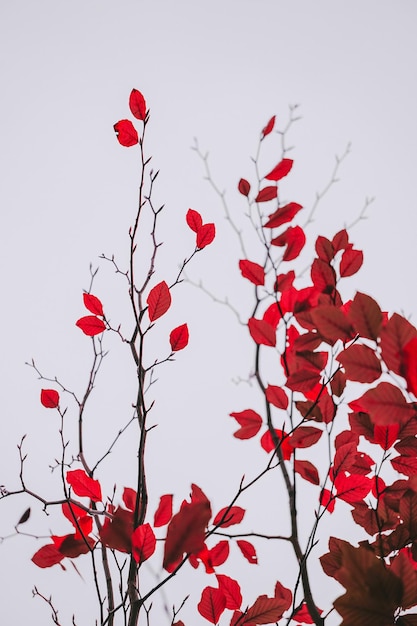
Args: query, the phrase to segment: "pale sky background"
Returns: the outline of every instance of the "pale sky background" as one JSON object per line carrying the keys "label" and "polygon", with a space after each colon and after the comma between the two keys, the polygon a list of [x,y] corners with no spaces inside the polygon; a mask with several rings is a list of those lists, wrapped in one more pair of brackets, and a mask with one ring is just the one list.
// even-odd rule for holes
{"label": "pale sky background", "polygon": [[[286,124],[289,104],[299,104],[302,117],[288,136],[295,164],[284,193],[308,208],[330,177],[335,158],[351,141],[353,150],[340,171],[340,181],[322,201],[308,236],[331,235],[358,216],[366,198],[376,196],[366,219],[352,229],[351,239],[366,255],[361,273],[346,283],[347,293],[361,290],[375,297],[386,311],[403,311],[415,321],[416,214],[415,181],[417,131],[416,42],[417,5],[413,0],[385,1],[292,0],[128,1],[3,0],[0,6],[0,74],[3,92],[0,102],[0,230],[2,309],[0,483],[11,489],[18,485],[17,441],[27,432],[27,472],[33,489],[56,496],[56,485],[47,468],[59,452],[56,415],[39,406],[41,384],[24,363],[34,357],[41,370],[79,392],[87,378],[91,344],[73,324],[84,312],[81,293],[89,285],[89,266],[104,252],[125,262],[129,227],[137,195],[137,151],[118,146],[112,124],[129,115],[128,96],[133,86],[142,91],[151,110],[148,150],[159,173],[156,201],[165,204],[164,247],[157,276],[168,281],[194,244],[183,219],[189,206],[200,211],[206,221],[215,221],[218,233],[215,243],[198,257],[188,273],[220,297],[229,295],[244,317],[249,315],[252,289],[238,273],[239,251],[223,217],[221,206],[203,179],[202,165],[190,147],[195,136],[210,156],[213,175],[239,222],[246,206],[235,188],[240,177],[254,178],[251,163],[261,128],[276,113],[278,129]],[[186,285],[176,290],[174,306],[160,326],[167,332],[187,320],[190,328],[190,346],[160,373],[155,420],[160,426],[149,449],[151,515],[161,494],[175,492],[177,508],[195,481],[212,500],[214,513],[229,502],[244,471],[249,476],[263,466],[266,457],[256,442],[235,441],[229,412],[263,407],[255,389],[231,380],[249,376],[253,345],[228,311],[214,305],[201,293]],[[1,620],[12,625],[48,623],[48,609],[30,595],[34,583],[45,593],[52,592],[66,625],[73,609],[80,615],[78,626],[93,623],[87,585],[70,569],[40,571],[29,558],[46,541],[20,537],[0,545],[0,569],[3,582],[0,591]],[[90,407],[90,438],[103,450],[130,413],[132,369],[128,356],[113,336],[107,339],[110,352]],[[248,603],[259,593],[272,594],[275,583],[292,564],[276,547],[276,561],[268,545],[259,544],[260,568],[236,560],[238,574],[226,565],[220,571],[243,580]],[[69,525],[58,514],[47,519],[29,497],[1,502],[0,537],[8,534],[27,505],[34,509],[27,531],[39,535],[70,533]],[[245,530],[277,531],[277,515],[286,523],[285,503],[271,497],[274,482],[250,494],[245,504],[252,507]],[[167,588],[169,603],[179,604],[186,593],[192,595],[181,617],[187,625],[207,624],[195,610],[202,587],[214,582],[199,569]],[[101,298],[113,321],[128,321],[123,282],[103,263],[93,292]],[[114,484],[133,487],[130,463],[116,454],[103,470],[102,485],[109,494]],[[328,608],[332,583],[317,569],[315,581],[319,607]],[[265,169],[280,160],[272,142]],[[330,532],[344,536],[345,528],[335,528],[336,515]],[[342,518],[351,514],[341,505]],[[327,551],[324,542],[316,554]]]}

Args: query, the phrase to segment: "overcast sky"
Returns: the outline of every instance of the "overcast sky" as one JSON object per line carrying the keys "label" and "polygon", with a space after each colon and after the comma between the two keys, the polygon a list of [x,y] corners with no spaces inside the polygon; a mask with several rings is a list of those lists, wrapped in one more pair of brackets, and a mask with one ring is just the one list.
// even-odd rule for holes
{"label": "overcast sky", "polygon": [[[276,113],[278,129],[285,127],[289,105],[298,103],[301,117],[289,135],[295,165],[285,193],[308,208],[330,179],[335,160],[351,142],[351,152],[339,173],[340,180],[323,199],[308,233],[330,235],[358,218],[367,197],[375,197],[365,219],[353,228],[351,239],[365,254],[364,270],[347,284],[348,291],[361,290],[375,297],[386,311],[401,310],[415,321],[416,216],[415,179],[417,133],[416,40],[417,7],[414,0],[351,2],[328,0],[175,0],[72,0],[17,1],[0,3],[0,71],[2,90],[0,105],[0,239],[3,304],[1,311],[2,344],[1,371],[2,435],[0,439],[0,483],[12,488],[18,472],[16,444],[25,432],[33,488],[50,488],[48,466],[59,452],[56,420],[39,405],[40,382],[24,363],[34,357],[44,373],[62,378],[70,388],[81,389],[88,373],[89,343],[73,325],[83,313],[82,292],[89,285],[89,262],[97,266],[100,253],[126,258],[127,233],[136,199],[138,164],[134,150],[123,149],[114,138],[113,123],[129,115],[128,98],[133,86],[143,91],[151,111],[149,146],[155,168],[161,171],[156,192],[157,201],[166,204],[165,246],[158,275],[169,280],[192,245],[183,219],[189,206],[217,225],[217,241],[197,258],[189,273],[221,297],[232,295],[244,318],[251,309],[251,289],[240,281],[237,266],[239,252],[223,216],[221,205],[203,178],[203,166],[191,147],[196,136],[203,151],[209,150],[213,176],[238,218],[245,205],[235,189],[239,177],[253,177],[251,162],[262,126]],[[188,349],[161,376],[160,416],[167,419],[150,461],[153,508],[160,494],[175,491],[177,507],[194,481],[206,491],[216,510],[227,504],[243,471],[251,473],[251,444],[233,441],[229,413],[260,403],[253,389],[231,382],[250,373],[251,345],[229,312],[213,305],[202,293],[185,284],[179,292],[166,328],[188,321],[192,340]],[[48,592],[51,579],[66,593],[56,592],[65,616],[85,596],[87,587],[73,572],[40,571],[28,561],[41,544],[26,538],[16,538],[0,546],[0,567],[11,583],[0,590],[1,618],[12,624],[48,622],[45,607],[30,597],[33,583]],[[130,407],[128,361],[113,341],[108,366],[94,401],[95,420],[90,433],[101,443],[109,440],[122,403],[125,411]],[[102,264],[94,290],[115,318],[126,314],[121,283],[108,266]],[[2,503],[0,536],[8,534],[29,500]],[[63,534],[71,529],[45,519],[37,509],[29,532]],[[129,465],[107,467],[106,487],[129,485]],[[192,609],[204,584],[212,584],[199,572],[190,606],[188,623],[200,624]],[[254,452],[254,471],[265,458]],[[326,580],[318,595],[326,602]],[[249,564],[241,576],[253,577]],[[278,161],[271,149],[271,167]]]}

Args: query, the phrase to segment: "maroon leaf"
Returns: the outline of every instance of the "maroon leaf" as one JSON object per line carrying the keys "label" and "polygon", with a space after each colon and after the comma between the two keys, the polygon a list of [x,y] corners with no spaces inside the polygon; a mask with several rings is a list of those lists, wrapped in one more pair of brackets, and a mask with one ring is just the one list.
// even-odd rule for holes
{"label": "maroon leaf", "polygon": [[392,424],[405,422],[410,419],[415,415],[415,410],[412,405],[408,404],[400,390],[392,384],[387,382],[381,382],[374,388],[369,390],[358,399],[349,403],[349,407],[355,411],[362,411],[369,414],[371,420],[374,424],[386,426]]}
{"label": "maroon leaf", "polygon": [[323,431],[318,428],[310,426],[299,426],[292,434],[290,438],[290,443],[293,448],[306,448],[311,446],[315,444],[320,438],[323,432]]}
{"label": "maroon leaf", "polygon": [[355,296],[349,308],[347,316],[357,332],[362,337],[375,340],[379,337],[382,324],[382,313],[380,308],[376,301],[368,295],[358,292]]}
{"label": "maroon leaf", "polygon": [[148,314],[151,322],[153,322],[164,314],[169,308],[171,304],[171,296],[169,288],[165,281],[162,281],[151,289],[147,299],[148,309]]}
{"label": "maroon leaf", "polygon": [[241,178],[238,184],[238,189],[241,194],[247,197],[249,195],[251,186],[249,182],[245,179]]}
{"label": "maroon leaf", "polygon": [[381,365],[379,360],[376,355],[374,350],[364,345],[353,344],[339,354],[336,358],[342,364],[347,376],[350,380],[365,383],[371,383],[378,379],[382,373]]}
{"label": "maroon leaf", "polygon": [[269,624],[276,622],[278,622],[287,608],[287,604],[282,598],[269,598],[265,595],[260,595],[253,605],[249,607],[245,615],[245,622],[251,621],[258,625]]}
{"label": "maroon leaf", "polygon": [[121,145],[126,147],[130,147],[137,144],[139,140],[138,138],[138,134],[132,123],[130,120],[124,119],[114,124],[114,129],[116,133],[118,141]]}
{"label": "maroon leaf", "polygon": [[318,472],[315,466],[310,462],[306,460],[299,460],[295,459],[294,462],[294,470],[307,481],[315,485],[319,485],[320,481]]}

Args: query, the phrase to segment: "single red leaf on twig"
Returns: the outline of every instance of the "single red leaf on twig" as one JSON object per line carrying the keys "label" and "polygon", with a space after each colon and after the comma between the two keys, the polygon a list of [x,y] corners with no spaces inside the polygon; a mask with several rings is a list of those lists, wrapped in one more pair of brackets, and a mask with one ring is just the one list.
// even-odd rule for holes
{"label": "single red leaf on twig", "polygon": [[132,89],[129,99],[129,107],[133,115],[139,120],[144,121],[146,117],[146,103],[144,97],[141,92],[136,89]]}
{"label": "single red leaf on twig", "polygon": [[319,474],[317,468],[310,462],[306,460],[300,460],[296,459],[294,462],[294,470],[303,478],[307,481],[313,484],[318,485],[320,484]]}
{"label": "single red leaf on twig", "polygon": [[225,575],[215,574],[219,585],[219,588],[223,593],[226,599],[226,608],[232,610],[239,609],[242,603],[242,598],[241,591],[239,583],[235,580]]}
{"label": "single red leaf on twig", "polygon": [[122,146],[126,147],[130,147],[137,144],[139,140],[138,138],[138,134],[131,121],[126,119],[124,119],[114,124],[114,129],[116,133],[118,141]]}
{"label": "single red leaf on twig", "polygon": [[276,407],[280,409],[287,409],[289,401],[287,395],[284,390],[280,387],[272,385],[268,385],[265,391],[265,395],[268,402]]}
{"label": "single red leaf on twig", "polygon": [[171,304],[171,296],[169,288],[165,281],[162,281],[152,288],[147,298],[148,310],[148,314],[151,322],[153,322],[163,315],[169,308]]}
{"label": "single red leaf on twig", "polygon": [[267,322],[263,320],[259,320],[251,317],[248,321],[248,325],[249,331],[253,340],[258,344],[270,346],[276,346],[276,331],[272,325]]}
{"label": "single red leaf on twig", "polygon": [[291,202],[286,205],[282,206],[269,216],[269,219],[264,226],[266,228],[277,228],[282,225],[291,221],[299,211],[303,208],[299,203]]}
{"label": "single red leaf on twig", "polygon": [[289,173],[292,168],[293,164],[293,160],[284,158],[264,177],[268,180],[278,181],[284,177]]}
{"label": "single red leaf on twig", "polygon": [[208,586],[203,590],[200,601],[197,606],[199,613],[212,624],[217,624],[221,615],[226,607],[226,598],[222,590]]}
{"label": "single red leaf on twig", "polygon": [[268,122],[266,126],[263,129],[261,135],[261,140],[272,132],[273,129],[275,124],[276,116],[274,115]]}
{"label": "single red leaf on twig", "polygon": [[40,396],[41,403],[44,407],[49,408],[57,408],[59,404],[59,394],[56,390],[50,389],[42,389]]}
{"label": "single red leaf on twig", "polygon": [[241,178],[238,184],[238,189],[241,194],[247,197],[249,195],[251,186],[249,182],[245,179]]}
{"label": "single red leaf on twig", "polygon": [[172,330],[170,334],[170,343],[172,351],[179,351],[183,349],[187,346],[189,339],[189,333],[187,324],[185,323]]}
{"label": "single red leaf on twig", "polygon": [[197,233],[199,228],[203,225],[202,217],[200,213],[190,208],[187,212],[186,217],[186,221],[191,230]]}
{"label": "single red leaf on twig", "polygon": [[254,262],[247,260],[239,260],[239,267],[243,277],[248,279],[254,284],[259,286],[265,284],[265,272],[264,268],[260,265]]}
{"label": "single red leaf on twig", "polygon": [[358,250],[351,249],[347,248],[343,253],[340,263],[340,277],[346,277],[351,276],[358,272],[363,263],[363,252]]}
{"label": "single red leaf on twig", "polygon": [[245,615],[245,621],[242,623],[253,622],[258,625],[270,624],[279,621],[283,614],[288,609],[287,602],[281,598],[270,598],[265,595],[260,595],[253,605],[249,607]]}
{"label": "single red leaf on twig", "polygon": [[104,317],[103,307],[101,301],[97,297],[93,295],[88,293],[83,293],[83,299],[85,307],[92,313],[97,316]]}
{"label": "single red leaf on twig", "polygon": [[225,507],[218,512],[213,521],[213,523],[215,526],[219,525],[222,529],[241,522],[245,514],[245,510],[238,506],[233,506],[231,507]]}
{"label": "single red leaf on twig", "polygon": [[78,327],[88,336],[94,336],[100,334],[106,330],[106,326],[104,322],[100,319],[94,315],[90,316],[85,316],[77,320],[76,325]]}
{"label": "single red leaf on twig", "polygon": [[259,431],[262,425],[262,417],[258,413],[251,409],[247,409],[240,412],[236,412],[230,413],[230,416],[234,418],[238,422],[241,427],[234,433],[234,437],[241,439],[249,439],[255,436]]}
{"label": "single red leaf on twig", "polygon": [[172,516],[173,494],[166,494],[161,496],[159,504],[154,516],[154,527],[160,527],[165,525],[171,520]]}
{"label": "single red leaf on twig", "polygon": [[237,540],[237,544],[243,556],[247,559],[249,563],[254,564],[258,563],[256,551],[253,545],[249,542],[245,540]]}
{"label": "single red leaf on twig", "polygon": [[88,476],[84,470],[79,469],[77,470],[72,470],[67,472],[66,477],[67,482],[72,488],[75,494],[82,497],[84,496],[88,497],[95,502],[102,502],[102,495],[99,481]]}
{"label": "single red leaf on twig", "polygon": [[265,202],[272,200],[276,198],[278,194],[278,190],[277,186],[273,185],[275,186],[269,186],[265,187],[259,191],[254,201],[258,203]]}
{"label": "single red leaf on twig", "polygon": [[306,242],[306,237],[303,230],[300,226],[290,227],[286,231],[277,237],[271,240],[271,245],[280,246],[280,247],[287,246],[282,259],[284,261],[288,261],[293,260],[298,257]]}
{"label": "single red leaf on twig", "polygon": [[202,249],[208,245],[211,244],[215,237],[215,225],[212,223],[207,223],[198,228],[197,232],[196,243],[197,248]]}
{"label": "single red leaf on twig", "polygon": [[152,556],[156,548],[156,537],[149,523],[145,523],[137,527],[133,532],[131,540],[132,544],[132,555],[136,562],[136,563],[140,564]]}

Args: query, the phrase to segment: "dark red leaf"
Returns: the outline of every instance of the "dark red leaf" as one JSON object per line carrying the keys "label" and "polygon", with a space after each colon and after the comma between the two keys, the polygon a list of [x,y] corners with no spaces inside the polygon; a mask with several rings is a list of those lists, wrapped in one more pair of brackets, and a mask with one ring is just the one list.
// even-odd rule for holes
{"label": "dark red leaf", "polygon": [[348,248],[343,252],[340,264],[340,277],[346,277],[351,276],[358,272],[363,263],[363,252],[358,250],[350,249]]}
{"label": "dark red leaf", "polygon": [[144,121],[146,117],[146,103],[144,98],[141,92],[136,89],[132,89],[129,99],[129,107],[134,117],[142,121]]}
{"label": "dark red leaf", "polygon": [[125,486],[122,497],[125,507],[131,511],[135,511],[136,503],[137,493],[134,489],[126,487]]}
{"label": "dark red leaf", "polygon": [[361,337],[376,340],[379,336],[382,324],[382,313],[380,308],[376,301],[368,295],[358,292],[351,303],[348,311],[347,316],[357,332]]}
{"label": "dark red leaf", "polygon": [[254,437],[259,431],[262,425],[262,419],[260,415],[251,409],[248,409],[243,411],[239,412],[230,413],[230,416],[234,418],[238,422],[241,427],[234,433],[234,437],[241,439],[248,439]]}
{"label": "dark red leaf", "polygon": [[102,502],[102,496],[100,483],[96,480],[88,476],[84,470],[80,469],[76,470],[67,471],[66,478],[67,483],[71,486],[75,494],[81,497],[85,496],[96,502]]}
{"label": "dark red leaf", "polygon": [[226,607],[226,598],[224,594],[219,588],[207,587],[203,591],[200,601],[197,607],[200,614],[212,624],[217,624],[221,615]]}
{"label": "dark red leaf", "polygon": [[278,191],[277,186],[273,185],[275,186],[269,186],[265,187],[259,191],[254,201],[258,203],[265,202],[272,200],[276,198],[278,194]]}
{"label": "dark red leaf", "polygon": [[324,261],[328,264],[331,262],[335,255],[335,251],[332,243],[327,238],[319,235],[316,241],[315,248],[318,257]]}
{"label": "dark red leaf", "polygon": [[259,320],[254,318],[249,318],[248,325],[249,331],[253,340],[259,345],[276,346],[276,331],[273,326],[267,322],[263,320]]}
{"label": "dark red leaf", "polygon": [[324,305],[312,310],[311,315],[319,333],[323,337],[332,345],[338,340],[345,342],[352,338],[353,330],[345,314],[339,309],[333,306]]}
{"label": "dark red leaf", "polygon": [[318,428],[311,426],[298,426],[295,430],[290,437],[290,443],[293,448],[306,448],[311,446],[315,444],[320,438],[323,432],[323,431]]}
{"label": "dark red leaf", "polygon": [[238,189],[241,194],[247,197],[249,195],[251,186],[249,182],[245,179],[241,178],[238,184]]}
{"label": "dark red leaf", "polygon": [[344,229],[340,231],[333,237],[332,241],[332,245],[336,253],[341,250],[343,250],[347,248],[349,244],[348,234],[346,230]]}
{"label": "dark red leaf", "polygon": [[102,320],[95,316],[86,316],[81,318],[76,322],[76,326],[80,328],[87,336],[94,336],[101,333],[106,329],[106,325]]}
{"label": "dark red leaf", "polygon": [[118,550],[125,553],[131,553],[131,541],[133,530],[133,511],[129,511],[119,506],[115,511],[112,512],[112,519],[106,518],[100,531],[100,538],[103,544],[112,549]]}
{"label": "dark red leaf", "polygon": [[303,478],[307,481],[318,486],[320,482],[318,471],[314,465],[310,462],[306,460],[302,460],[294,459],[294,470]]}
{"label": "dark red leaf", "polygon": [[171,304],[171,296],[169,287],[165,281],[162,281],[151,289],[147,299],[148,309],[148,313],[150,321],[153,322],[163,315],[169,308]]}
{"label": "dark red leaf", "polygon": [[286,386],[293,391],[299,391],[303,393],[309,392],[320,382],[321,376],[320,372],[314,370],[309,368],[304,368],[290,374],[290,375],[287,379]]}
{"label": "dark red leaf", "polygon": [[237,544],[244,557],[248,560],[249,563],[254,564],[258,563],[256,551],[253,545],[249,542],[245,540],[237,540]]}
{"label": "dark red leaf", "polygon": [[187,346],[189,339],[189,333],[187,324],[185,323],[171,331],[170,336],[170,343],[172,351],[179,351],[183,349]]}
{"label": "dark red leaf", "polygon": [[[293,453],[293,449],[289,441],[289,437],[285,435],[285,433],[279,429],[275,429],[275,433],[277,437],[279,444],[284,460],[289,460]],[[272,452],[276,447],[276,445],[270,431],[268,429],[261,438],[260,442],[263,449],[268,453]]]}
{"label": "dark red leaf", "polygon": [[137,144],[139,140],[138,138],[138,134],[131,121],[126,119],[124,119],[114,124],[114,129],[116,133],[118,141],[121,145],[126,147],[130,147]]}
{"label": "dark red leaf", "polygon": [[312,281],[316,289],[320,292],[332,294],[336,286],[336,274],[332,266],[328,262],[319,258],[315,258],[311,267],[311,275]]}
{"label": "dark red leaf", "polygon": [[269,216],[269,219],[264,226],[266,228],[277,228],[282,225],[291,221],[299,211],[303,208],[299,203],[291,202],[286,205],[282,206]]}
{"label": "dark red leaf", "polygon": [[96,315],[104,317],[103,307],[101,301],[95,296],[91,294],[85,293],[83,295],[83,299],[85,307],[92,313]]}
{"label": "dark red leaf", "polygon": [[172,518],[173,494],[167,494],[162,496],[161,496],[157,511],[155,512],[154,519],[154,527],[160,527],[166,525]]}
{"label": "dark red leaf", "polygon": [[208,500],[197,499],[196,501],[184,502],[179,512],[173,516],[168,526],[165,544],[163,566],[165,569],[183,557],[184,553],[189,554],[197,553],[203,549],[205,537],[205,531],[211,516],[211,508]]}
{"label": "dark red leaf", "polygon": [[265,285],[265,272],[263,267],[258,264],[248,260],[239,260],[239,266],[242,276],[246,278],[256,285]]}
{"label": "dark red leaf", "polygon": [[251,621],[258,625],[270,624],[279,621],[283,614],[288,608],[287,604],[282,598],[269,598],[265,595],[260,595],[253,605],[249,607],[245,615],[245,622]]}
{"label": "dark red leaf", "polygon": [[197,248],[202,249],[208,245],[211,244],[215,237],[215,225],[212,223],[208,223],[201,226],[197,231],[196,244]]}
{"label": "dark red leaf", "polygon": [[[70,534],[63,537],[55,538],[57,537],[52,537],[60,552],[64,556],[70,558],[76,558],[82,554],[86,554],[94,547],[96,542],[92,537],[82,536],[78,536],[74,534]],[[56,540],[60,541],[58,545]]]}
{"label": "dark red leaf", "polygon": [[398,472],[407,476],[413,476],[417,474],[417,457],[415,456],[411,457],[403,455],[401,455],[394,458],[390,459],[394,470]]}
{"label": "dark red leaf", "polygon": [[49,408],[57,408],[59,404],[59,394],[56,390],[50,389],[42,389],[40,396],[41,403],[44,407]]}
{"label": "dark red leaf", "polygon": [[293,160],[284,158],[264,177],[268,180],[277,181],[283,178],[289,173],[292,168],[293,164]]}
{"label": "dark red leaf", "polygon": [[218,512],[213,521],[213,525],[218,526],[218,524],[221,528],[225,528],[237,524],[241,522],[245,514],[245,510],[238,506],[234,506],[230,507],[225,507]]}
{"label": "dark red leaf", "polygon": [[375,381],[381,376],[382,372],[380,361],[376,355],[374,350],[364,345],[353,344],[339,354],[336,358],[342,365],[349,380],[365,383],[370,383]]}
{"label": "dark red leaf", "polygon": [[288,397],[283,388],[276,386],[272,385],[268,385],[265,391],[265,395],[268,402],[276,407],[280,409],[287,409],[289,400],[288,401]]}
{"label": "dark red leaf", "polygon": [[349,403],[349,407],[355,411],[362,411],[369,414],[371,421],[375,424],[386,426],[390,424],[403,423],[412,418],[415,414],[415,410],[412,405],[408,404],[400,390],[392,384],[387,382],[381,382],[374,388],[369,390],[358,399]]}
{"label": "dark red leaf", "polygon": [[417,337],[415,337],[403,347],[402,354],[402,367],[401,369],[404,377],[407,383],[407,390],[417,396]]}
{"label": "dark red leaf", "polygon": [[149,523],[145,523],[137,527],[133,532],[131,540],[132,546],[132,555],[136,562],[136,563],[140,564],[152,556],[156,548],[156,537]]}
{"label": "dark red leaf", "polygon": [[186,221],[191,230],[197,233],[199,229],[203,224],[202,217],[199,212],[196,211],[190,208],[187,212],[186,217]]}
{"label": "dark red leaf", "polygon": [[58,549],[54,544],[48,544],[39,549],[33,556],[31,560],[36,565],[41,568],[47,568],[59,563],[63,560],[64,556]]}
{"label": "dark red leaf", "polygon": [[18,526],[25,523],[29,520],[31,512],[30,506],[29,508],[27,508],[21,516],[19,520],[16,525],[17,526]]}
{"label": "dark red leaf", "polygon": [[262,139],[271,133],[273,129],[275,124],[276,116],[274,115],[268,122],[266,126],[263,129],[261,135],[262,135],[261,138]]}

